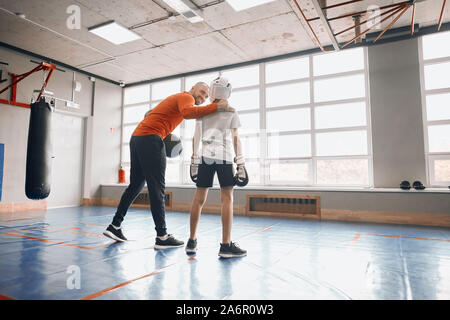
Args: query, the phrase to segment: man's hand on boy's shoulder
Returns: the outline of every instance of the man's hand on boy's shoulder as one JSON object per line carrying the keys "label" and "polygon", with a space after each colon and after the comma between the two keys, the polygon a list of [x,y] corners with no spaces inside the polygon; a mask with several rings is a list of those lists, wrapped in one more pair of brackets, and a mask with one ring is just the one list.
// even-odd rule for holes
{"label": "man's hand on boy's shoulder", "polygon": [[216,102],[217,104],[217,110],[220,112],[233,112],[236,110],[230,106],[229,105],[227,100],[221,99]]}

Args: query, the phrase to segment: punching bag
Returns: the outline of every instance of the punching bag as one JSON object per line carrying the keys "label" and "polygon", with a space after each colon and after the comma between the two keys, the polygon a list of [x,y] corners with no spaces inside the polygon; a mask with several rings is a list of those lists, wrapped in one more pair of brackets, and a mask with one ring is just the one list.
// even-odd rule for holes
{"label": "punching bag", "polygon": [[26,181],[25,188],[26,196],[30,199],[37,200],[46,198],[50,195],[51,177],[52,147],[51,136],[51,128],[52,110],[49,104],[45,100],[43,96],[39,101],[31,104],[30,107],[31,110],[30,115],[28,138],[26,172]]}

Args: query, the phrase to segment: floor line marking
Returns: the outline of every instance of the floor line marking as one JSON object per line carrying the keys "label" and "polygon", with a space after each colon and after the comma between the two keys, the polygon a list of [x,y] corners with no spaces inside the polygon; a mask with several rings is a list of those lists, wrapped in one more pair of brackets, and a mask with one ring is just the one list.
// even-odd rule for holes
{"label": "floor line marking", "polygon": [[356,244],[356,243],[360,238],[361,234],[357,233],[356,233],[352,241],[351,242],[350,246],[352,246]]}
{"label": "floor line marking", "polygon": [[81,249],[90,250],[111,245],[111,242],[95,246],[85,246],[67,243],[62,241],[58,241],[33,237],[17,234],[6,232],[1,234],[9,236],[17,237],[44,242],[51,243],[58,245],[62,245]]}
{"label": "floor line marking", "polygon": [[4,220],[2,220],[0,219],[1,222],[13,222],[27,220],[37,219],[35,218],[20,218],[20,219]]}
{"label": "floor line marking", "polygon": [[255,232],[252,233],[255,234],[256,234],[264,232],[272,228],[272,226],[268,226],[268,227],[263,228],[265,229],[255,231]]}
{"label": "floor line marking", "polygon": [[411,239],[422,240],[433,241],[450,242],[450,240],[445,239],[431,238],[418,237],[408,236],[392,235],[378,234],[360,233],[356,233],[351,243],[351,246],[353,246],[359,239],[362,235],[368,236],[385,237],[398,238]]}
{"label": "floor line marking", "polygon": [[271,229],[274,226],[268,226],[262,229],[251,232],[245,235],[238,238],[238,240],[241,240],[250,236],[264,232]]}
{"label": "floor line marking", "polygon": [[129,280],[119,284],[106,289],[100,291],[82,298],[79,300],[91,300],[113,291],[117,289],[142,279],[147,278],[152,276],[163,272],[168,268],[178,263],[176,262],[173,263],[168,265],[154,271],[150,273],[139,277],[134,279]]}
{"label": "floor line marking", "polygon": [[0,300],[17,300],[13,298],[5,295],[0,294]]}

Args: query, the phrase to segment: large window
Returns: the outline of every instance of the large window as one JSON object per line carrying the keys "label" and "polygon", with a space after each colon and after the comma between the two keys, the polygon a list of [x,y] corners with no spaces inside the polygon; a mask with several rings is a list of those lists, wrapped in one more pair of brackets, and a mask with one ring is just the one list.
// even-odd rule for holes
{"label": "large window", "polygon": [[267,147],[263,163],[264,185],[354,186],[372,186],[372,167],[370,123],[368,118],[369,112],[367,85],[367,62],[365,48],[358,48],[327,54],[319,54],[264,64],[265,80],[263,87],[266,99],[263,106]]}
{"label": "large window", "polygon": [[444,44],[450,43],[450,32],[442,32],[422,37],[420,54],[421,54],[421,62],[423,110],[425,145],[429,182],[431,186],[446,186],[450,185],[450,76],[450,51],[449,46]]}
{"label": "large window", "polygon": [[[241,123],[240,136],[243,146],[251,185],[318,186],[352,186],[367,187],[372,185],[372,168],[371,137],[367,83],[367,61],[365,48],[356,48],[333,53],[305,56],[229,69],[161,82],[152,83],[145,88],[133,87],[125,89],[125,102],[133,101],[124,105],[124,137],[132,133],[127,119],[135,126],[140,119],[145,106],[153,107],[168,95],[183,91],[188,91],[196,82],[201,81],[208,83],[219,75],[226,76],[234,88],[229,102],[238,111]],[[166,178],[167,184],[192,184],[189,175],[189,169],[195,120],[184,120],[174,133],[181,137],[184,149],[182,156],[174,159],[168,159]],[[127,97],[128,94],[146,97],[145,101],[136,97]],[[433,111],[436,117],[442,116],[442,112]],[[125,137],[123,147],[127,147]],[[127,162],[126,155],[121,160]],[[216,178],[215,185],[219,185]]]}
{"label": "large window", "polygon": [[132,134],[139,122],[144,118],[145,114],[150,108],[150,85],[143,85],[124,89],[124,94],[123,102],[122,125],[121,155],[121,166],[125,169],[127,182],[129,178],[130,158],[129,142]]}

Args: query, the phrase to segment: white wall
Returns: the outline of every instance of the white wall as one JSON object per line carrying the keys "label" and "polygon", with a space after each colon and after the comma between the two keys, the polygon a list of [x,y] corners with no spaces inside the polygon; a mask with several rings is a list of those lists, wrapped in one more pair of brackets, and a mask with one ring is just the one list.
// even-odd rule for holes
{"label": "white wall", "polygon": [[380,188],[397,188],[403,180],[415,181],[419,180],[426,184],[426,171],[420,83],[420,68],[418,50],[418,38],[368,47],[372,131],[374,182],[374,186]]}
{"label": "white wall", "polygon": [[54,112],[52,116],[52,130],[54,133],[52,141],[54,158],[52,162],[52,173],[51,192],[47,200],[48,208],[63,206],[76,206],[81,205],[83,172],[84,150],[85,118],[58,113]]}
{"label": "white wall", "polygon": [[28,129],[29,115],[30,111],[27,109],[0,104],[0,143],[5,144],[4,157],[4,169],[2,193],[1,203],[26,201],[25,190],[25,176]]}
{"label": "white wall", "polygon": [[[54,152],[59,154],[52,169],[53,178],[51,196],[47,198],[49,207],[81,204],[81,197],[92,197],[99,189],[100,183],[116,182],[117,168],[119,161],[120,130],[122,93],[121,87],[99,80],[94,83],[89,80],[88,76],[75,72],[75,80],[82,83],[81,92],[75,92],[74,101],[80,104],[80,110],[65,107],[62,102],[57,102],[56,109],[65,114],[55,113],[53,121],[60,122],[52,126],[53,136],[59,138],[59,143],[54,144]],[[0,143],[5,144],[5,156],[2,198],[0,203],[28,202],[25,193],[26,158],[30,109],[0,104]],[[8,63],[8,66],[1,66],[4,79],[8,71],[19,74],[32,70],[38,65],[30,62],[35,58],[0,47],[0,61]],[[65,72],[55,70],[47,88],[54,93],[56,97],[68,100],[72,100],[72,84],[74,72],[57,66]],[[43,71],[39,71],[18,84],[17,102],[30,103],[33,90],[42,88]],[[1,99],[10,100],[10,92],[8,91],[0,95]],[[4,88],[9,82],[9,75],[8,82],[0,83],[0,88]],[[114,128],[113,133],[109,128]]]}
{"label": "white wall", "polygon": [[85,181],[83,197],[86,198],[100,197],[100,185],[103,183],[116,183],[118,179],[118,172],[120,160],[120,149],[121,121],[122,89],[121,87],[101,81],[96,81],[95,86],[93,116],[87,119],[86,138]]}

